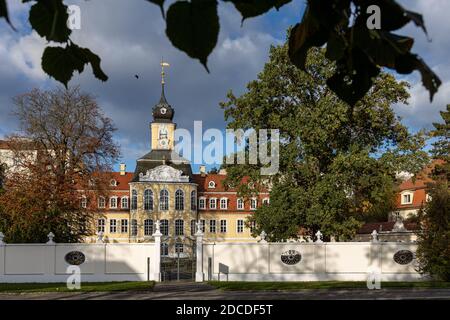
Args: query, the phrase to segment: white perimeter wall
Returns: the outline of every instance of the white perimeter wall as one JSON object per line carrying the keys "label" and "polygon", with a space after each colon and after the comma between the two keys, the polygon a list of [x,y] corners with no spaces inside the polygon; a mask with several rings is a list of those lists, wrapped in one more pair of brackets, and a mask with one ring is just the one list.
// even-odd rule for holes
{"label": "white perimeter wall", "polygon": [[[218,280],[220,275],[220,280],[239,281],[314,281],[335,280],[342,281],[349,280],[366,281],[370,272],[376,269],[381,275],[381,281],[398,281],[419,280],[424,278],[415,271],[415,259],[408,265],[397,264],[393,259],[394,254],[400,250],[409,250],[415,253],[418,245],[411,243],[389,243],[353,242],[336,242],[334,243],[228,243],[203,244],[202,263],[202,271],[204,280]],[[289,250],[297,250],[302,256],[300,263],[292,265],[284,264],[281,260],[281,254]],[[211,257],[212,269],[208,268],[208,262]]]}
{"label": "white perimeter wall", "polygon": [[155,255],[154,243],[138,244],[109,244],[12,244],[0,245],[0,282],[66,282],[71,274],[66,271],[69,265],[65,260],[66,254],[72,251],[81,251],[85,256],[85,262],[80,265],[81,277],[81,282],[114,281],[137,281],[154,280],[155,274],[160,272],[155,270],[153,260],[148,264],[148,258],[153,259]]}

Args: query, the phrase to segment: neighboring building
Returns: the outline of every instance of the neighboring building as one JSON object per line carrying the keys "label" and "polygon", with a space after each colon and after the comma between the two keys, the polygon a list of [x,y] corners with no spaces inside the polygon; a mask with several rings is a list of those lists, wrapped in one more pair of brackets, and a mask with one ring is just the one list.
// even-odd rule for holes
{"label": "neighboring building", "polygon": [[407,173],[402,173],[403,180],[397,188],[396,203],[396,210],[390,214],[387,222],[367,223],[357,232],[356,241],[366,241],[371,238],[370,234],[375,230],[378,232],[380,241],[414,241],[418,238],[415,233],[418,228],[418,224],[413,222],[409,222],[410,219],[416,217],[421,209],[425,207],[426,203],[430,198],[426,191],[427,183],[432,182],[431,174],[435,166],[444,163],[440,160],[435,160],[415,176]]}

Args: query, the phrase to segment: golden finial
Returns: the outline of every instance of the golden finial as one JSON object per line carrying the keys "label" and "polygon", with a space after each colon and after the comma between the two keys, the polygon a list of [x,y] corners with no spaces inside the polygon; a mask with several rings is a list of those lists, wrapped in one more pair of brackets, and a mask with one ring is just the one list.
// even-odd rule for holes
{"label": "golden finial", "polygon": [[167,61],[166,63],[162,57],[162,59],[160,64],[161,66],[161,79],[162,77],[161,84],[164,85],[165,83],[165,73],[164,68],[166,67],[170,67],[170,65]]}

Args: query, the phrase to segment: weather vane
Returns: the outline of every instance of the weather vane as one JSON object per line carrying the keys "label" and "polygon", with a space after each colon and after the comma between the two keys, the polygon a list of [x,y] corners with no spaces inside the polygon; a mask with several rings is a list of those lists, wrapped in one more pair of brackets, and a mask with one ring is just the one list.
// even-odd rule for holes
{"label": "weather vane", "polygon": [[165,73],[164,68],[166,67],[170,67],[170,64],[169,63],[164,61],[164,59],[163,57],[160,64],[161,66],[161,76],[162,78],[161,82],[164,86],[165,82]]}

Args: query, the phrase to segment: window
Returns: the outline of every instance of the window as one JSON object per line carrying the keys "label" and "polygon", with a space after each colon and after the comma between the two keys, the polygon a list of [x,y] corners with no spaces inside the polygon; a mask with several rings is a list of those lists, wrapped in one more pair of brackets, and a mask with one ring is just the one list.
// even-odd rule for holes
{"label": "window", "polygon": [[195,235],[196,231],[197,231],[196,228],[196,220],[191,220],[190,227],[191,225],[191,236]]}
{"label": "window", "polygon": [[256,198],[252,198],[251,200],[250,207],[251,210],[256,210],[257,206],[257,200]]}
{"label": "window", "polygon": [[217,207],[217,199],[215,198],[210,198],[209,201],[209,208],[212,209],[216,209]]}
{"label": "window", "polygon": [[81,208],[87,208],[87,197],[83,195],[81,198],[81,205],[80,203]]}
{"label": "window", "polygon": [[184,247],[183,243],[179,242],[176,242],[175,245],[175,252],[178,253],[183,253],[184,249]]}
{"label": "window", "polygon": [[137,221],[136,219],[132,219],[131,222],[131,236],[137,236],[138,232],[138,226]]}
{"label": "window", "polygon": [[106,204],[105,198],[101,196],[100,198],[99,196],[98,203],[98,208],[105,208]]}
{"label": "window", "polygon": [[237,209],[240,210],[244,210],[244,200],[242,198],[238,198],[240,199],[237,199]]}
{"label": "window", "polygon": [[153,233],[153,220],[149,219],[145,219],[147,220],[144,220],[144,235],[147,236],[151,236]]}
{"label": "window", "polygon": [[206,207],[206,199],[204,197],[200,197],[199,200],[199,209],[205,209]]}
{"label": "window", "polygon": [[184,210],[184,193],[182,190],[178,189],[175,193],[175,210]]}
{"label": "window", "polygon": [[137,208],[137,190],[132,190],[131,206],[131,210],[136,210]]}
{"label": "window", "polygon": [[166,243],[161,243],[161,255],[164,256],[168,256],[169,254],[169,245]]}
{"label": "window", "polygon": [[101,218],[103,219],[98,219],[97,222],[97,231],[100,232],[104,233],[105,231],[105,219]]}
{"label": "window", "polygon": [[178,220],[175,220],[175,236],[183,236],[184,234],[184,221],[180,219],[176,219]]}
{"label": "window", "polygon": [[214,181],[210,181],[208,184],[208,188],[215,188],[216,187],[216,183]]}
{"label": "window", "polygon": [[242,220],[237,220],[237,233],[242,233],[244,230],[244,221]]}
{"label": "window", "polygon": [[256,221],[251,221],[250,224],[250,231],[253,233],[256,229]]}
{"label": "window", "polygon": [[411,193],[404,193],[403,195],[402,193],[401,204],[411,204],[412,202],[413,194]]}
{"label": "window", "polygon": [[126,219],[121,219],[121,233],[128,233],[128,220]]}
{"label": "window", "polygon": [[160,221],[160,231],[164,236],[168,236],[169,234],[169,221],[165,219],[164,219]]}
{"label": "window", "polygon": [[227,221],[225,220],[220,220],[220,232],[222,233],[226,233],[227,231]]}
{"label": "window", "polygon": [[269,205],[270,201],[269,198],[264,198],[262,202],[264,206],[265,205]]}
{"label": "window", "polygon": [[216,233],[216,220],[209,220],[209,232],[212,233]]}
{"label": "window", "polygon": [[111,197],[110,200],[109,207],[114,209],[117,208],[117,197],[113,196],[115,197]]}
{"label": "window", "polygon": [[201,219],[200,222],[200,229],[202,233],[206,233],[205,232],[206,221],[203,219]]}
{"label": "window", "polygon": [[169,192],[166,190],[164,189],[160,191],[159,208],[161,210],[165,211],[169,209]]}
{"label": "window", "polygon": [[110,222],[110,233],[116,233],[117,231],[117,223],[116,219],[111,219]]}
{"label": "window", "polygon": [[124,196],[126,197],[122,197],[121,200],[121,208],[124,209],[128,209],[129,206],[128,201],[128,197]]}
{"label": "window", "polygon": [[110,185],[113,186],[117,186],[117,181],[113,179],[111,180],[110,181]]}
{"label": "window", "polygon": [[196,192],[194,189],[191,193],[191,210],[196,210],[197,208],[197,201]]}
{"label": "window", "polygon": [[220,201],[220,209],[227,209],[227,207],[228,199],[226,198],[221,198]]}
{"label": "window", "polygon": [[147,188],[144,192],[144,210],[148,210],[147,211],[153,210],[153,194],[152,190],[148,189]]}

